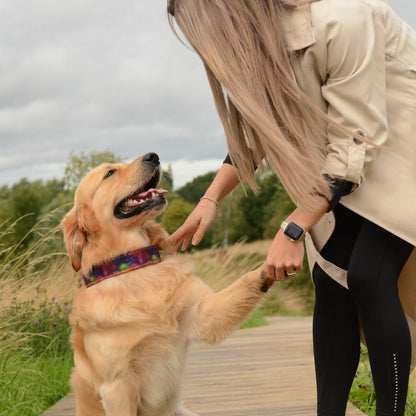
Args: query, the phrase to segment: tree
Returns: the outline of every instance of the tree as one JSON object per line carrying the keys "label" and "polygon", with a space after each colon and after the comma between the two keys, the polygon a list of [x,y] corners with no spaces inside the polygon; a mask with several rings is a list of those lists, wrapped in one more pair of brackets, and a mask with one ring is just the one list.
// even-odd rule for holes
{"label": "tree", "polygon": [[173,188],[173,176],[172,167],[170,163],[167,169],[168,170],[163,170],[162,175],[161,181],[159,186],[169,192],[172,192]]}
{"label": "tree", "polygon": [[[116,156],[107,150],[106,152],[93,152],[88,155],[82,153],[78,156],[73,154],[69,155],[65,171],[66,179],[53,179],[46,181],[38,180],[31,182],[26,177],[10,187],[6,185],[0,187],[0,253],[10,248],[17,255],[23,250],[29,248],[50,231],[56,229],[66,212],[70,209],[73,199],[73,193],[81,178],[92,168],[104,162],[116,163],[121,162],[121,158]],[[47,243],[44,247],[45,252],[62,251],[63,246],[61,233],[55,233],[53,237],[48,238]]]}
{"label": "tree", "polygon": [[280,182],[276,174],[271,172],[268,172],[262,175],[258,174],[257,181],[259,188],[257,196],[250,189],[240,200],[238,206],[243,215],[244,219],[240,225],[239,230],[250,241],[266,238],[273,238],[279,228],[281,222],[295,207]]}
{"label": "tree", "polygon": [[65,170],[65,190],[75,190],[82,178],[92,169],[104,163],[120,163],[124,161],[124,159],[116,155],[107,150],[102,152],[97,152],[93,151],[86,155],[83,151],[78,155],[71,152],[68,157],[68,161]]}
{"label": "tree", "polygon": [[283,220],[286,219],[295,208],[294,204],[284,189],[281,183],[279,181],[275,186],[275,190],[272,198],[265,208],[264,211],[264,216],[265,226],[263,232],[263,238],[268,239],[272,239],[278,231]]}
{"label": "tree", "polygon": [[11,194],[11,191],[8,185],[2,185],[0,188],[0,201],[5,200],[9,198]]}
{"label": "tree", "polygon": [[202,175],[198,176],[180,188],[176,191],[183,199],[194,204],[198,203],[201,197],[209,186],[215,177],[218,171],[212,171]]}
{"label": "tree", "polygon": [[219,214],[215,222],[212,227],[212,243],[218,245],[227,246],[247,237],[245,231],[249,226],[239,205],[241,200],[245,195],[243,187],[239,185],[228,195],[221,201]]}
{"label": "tree", "polygon": [[[16,242],[21,240],[33,227],[36,223],[42,208],[42,205],[48,200],[49,194],[46,190],[44,184],[39,180],[31,183],[25,177],[12,187],[12,195],[10,199],[10,204],[12,208],[12,220],[20,219],[16,224],[14,231],[15,233]],[[21,243],[23,246],[27,246],[29,241],[27,239]]]}
{"label": "tree", "polygon": [[[54,199],[60,196],[64,193],[63,186],[63,182],[56,179],[49,180],[46,183],[41,180],[30,182],[27,178],[23,178],[17,183],[12,186],[7,193],[3,192],[0,198],[0,224],[2,224],[2,230],[6,230],[14,223],[12,232],[8,232],[6,236],[2,239],[3,244],[12,246],[20,242],[20,248],[24,248],[28,247],[35,236],[29,233],[38,222],[45,212],[45,207],[49,205]],[[54,226],[58,224],[61,219],[54,221]]]}
{"label": "tree", "polygon": [[161,221],[162,226],[168,233],[172,233],[178,229],[183,223],[192,211],[194,206],[181,198],[176,197],[170,200],[169,204],[162,216]]}

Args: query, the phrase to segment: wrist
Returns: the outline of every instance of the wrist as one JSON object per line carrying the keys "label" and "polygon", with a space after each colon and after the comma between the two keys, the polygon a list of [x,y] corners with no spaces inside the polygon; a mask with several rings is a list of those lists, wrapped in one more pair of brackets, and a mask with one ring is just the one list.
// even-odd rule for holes
{"label": "wrist", "polygon": [[214,209],[219,217],[223,216],[222,215],[221,210],[220,212],[219,202],[215,199],[205,195],[201,197],[198,206],[203,208],[208,207]]}
{"label": "wrist", "polygon": [[201,201],[205,200],[214,203],[218,210],[219,208],[219,203],[216,199],[206,195],[205,195],[201,197],[200,200]]}
{"label": "wrist", "polygon": [[298,207],[286,218],[285,222],[289,223],[291,221],[302,227],[306,232],[313,228],[315,224],[319,222],[321,218],[325,215],[328,209],[328,202],[325,198],[321,197],[318,199],[319,204],[316,210],[313,211],[307,210],[301,207]]}

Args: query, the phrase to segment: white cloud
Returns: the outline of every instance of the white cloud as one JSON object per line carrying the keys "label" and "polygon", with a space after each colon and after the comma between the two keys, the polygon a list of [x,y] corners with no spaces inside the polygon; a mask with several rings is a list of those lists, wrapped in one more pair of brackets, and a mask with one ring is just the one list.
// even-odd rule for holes
{"label": "white cloud", "polygon": [[165,11],[165,0],[155,0],[150,4],[141,0],[103,0],[98,3],[94,0],[16,0],[12,2],[0,2],[2,21],[0,28],[0,183],[14,183],[24,176],[35,179],[39,177],[61,177],[69,152],[110,150],[118,155],[129,158],[151,151],[157,151],[164,160],[197,160],[223,157],[226,152],[225,140],[212,100],[200,59],[180,43],[170,30]]}
{"label": "white cloud", "polygon": [[[190,161],[186,160],[177,160],[170,163],[174,174],[174,187],[175,189],[179,188],[189,182],[190,178],[194,178],[197,176],[202,175],[208,172],[217,170],[222,166],[223,159],[205,159],[201,160]],[[167,170],[169,163],[166,164],[162,162],[162,168]]]}

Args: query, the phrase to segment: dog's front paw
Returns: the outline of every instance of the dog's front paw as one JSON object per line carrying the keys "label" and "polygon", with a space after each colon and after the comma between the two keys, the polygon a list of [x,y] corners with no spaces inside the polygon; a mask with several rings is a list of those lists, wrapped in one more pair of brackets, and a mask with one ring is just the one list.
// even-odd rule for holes
{"label": "dog's front paw", "polygon": [[266,271],[263,268],[260,273],[260,278],[262,281],[262,285],[260,289],[262,292],[266,293],[270,288],[273,284],[274,282],[273,280],[268,278],[267,275]]}
{"label": "dog's front paw", "polygon": [[157,242],[156,247],[160,250],[165,251],[168,253],[170,252],[171,246],[169,243],[169,242],[168,238],[163,238]]}

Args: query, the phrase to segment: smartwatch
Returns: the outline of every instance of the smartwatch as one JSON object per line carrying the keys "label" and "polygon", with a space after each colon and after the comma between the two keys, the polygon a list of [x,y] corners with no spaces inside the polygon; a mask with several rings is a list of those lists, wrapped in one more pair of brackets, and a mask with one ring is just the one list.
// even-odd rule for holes
{"label": "smartwatch", "polygon": [[284,233],[290,240],[294,242],[298,242],[303,240],[305,236],[305,229],[299,225],[292,221],[290,222],[283,221],[281,225],[281,229],[282,228]]}

